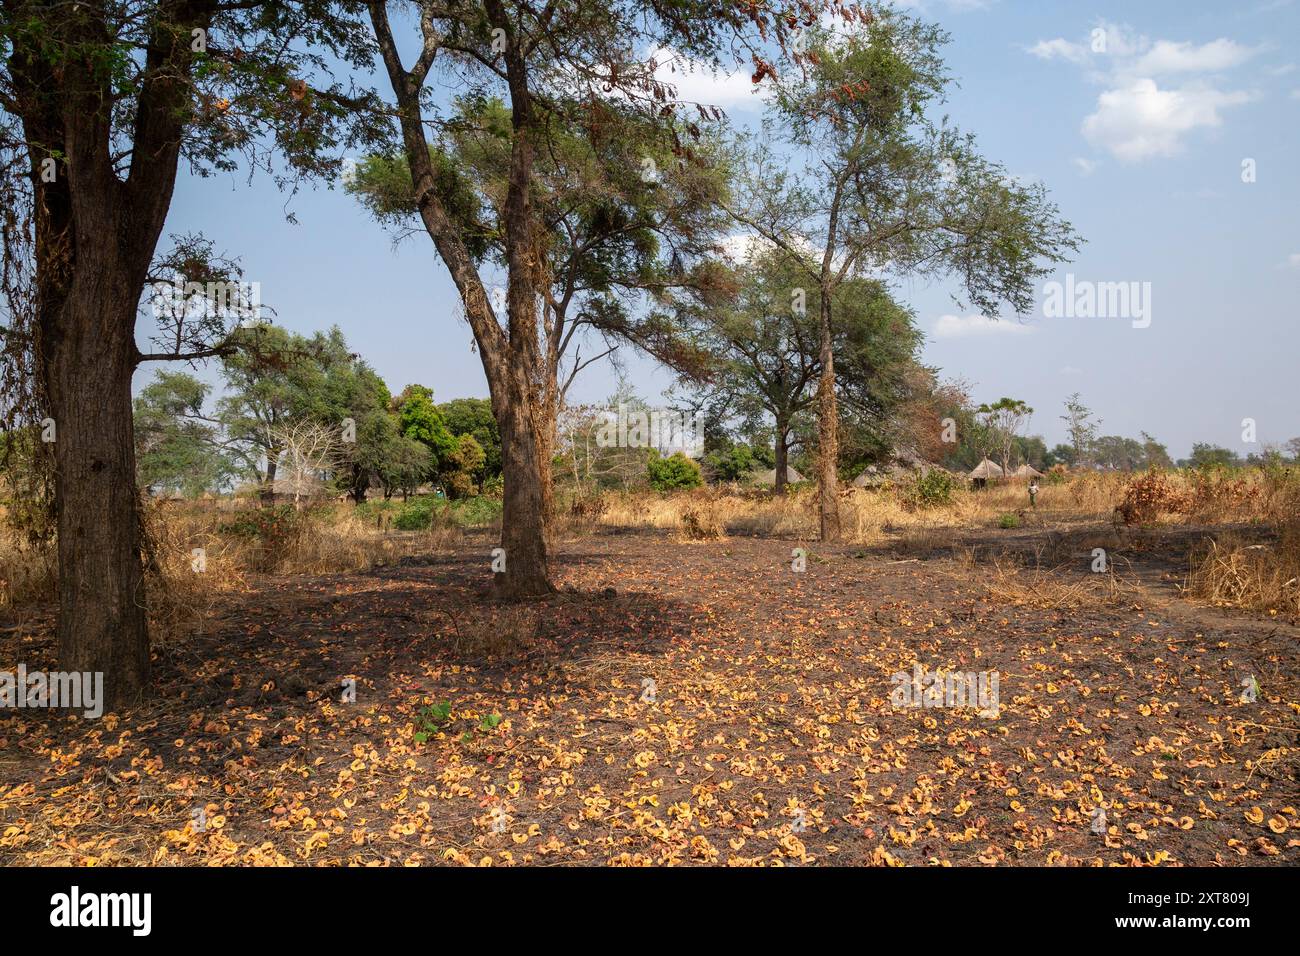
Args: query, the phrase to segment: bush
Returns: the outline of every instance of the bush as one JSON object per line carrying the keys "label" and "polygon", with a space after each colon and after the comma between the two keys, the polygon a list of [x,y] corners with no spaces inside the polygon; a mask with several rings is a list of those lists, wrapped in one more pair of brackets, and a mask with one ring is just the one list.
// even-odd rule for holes
{"label": "bush", "polygon": [[903,490],[903,498],[905,503],[914,508],[922,508],[937,507],[949,504],[958,486],[955,478],[947,472],[939,469],[932,469],[917,475],[906,483]]}
{"label": "bush", "polygon": [[713,540],[723,537],[724,529],[715,504],[708,501],[701,501],[687,508],[682,514],[682,523],[686,536],[693,540]]}
{"label": "bush", "polygon": [[241,512],[233,519],[219,526],[218,530],[223,534],[256,540],[268,554],[275,555],[284,553],[303,535],[310,523],[310,512],[296,510],[292,505],[285,504],[249,509]]}
{"label": "bush", "polygon": [[737,443],[725,451],[716,451],[709,454],[706,459],[706,463],[713,476],[719,481],[741,481],[750,475],[759,464],[750,446]]}
{"label": "bush", "polygon": [[697,464],[681,452],[677,452],[665,459],[655,454],[647,462],[647,473],[651,487],[658,491],[666,491],[697,487],[702,484],[701,470]]}
{"label": "bush", "polygon": [[1008,513],[1000,516],[998,520],[998,527],[1007,530],[1018,528],[1020,523],[1018,517],[1014,514]]}
{"label": "bush", "polygon": [[502,500],[498,498],[479,496],[453,502],[447,512],[454,523],[462,527],[479,527],[491,524],[500,518],[503,506]]}
{"label": "bush", "polygon": [[427,497],[414,499],[405,503],[398,512],[392,525],[399,530],[410,531],[428,530],[432,526],[433,518],[433,500]]}
{"label": "bush", "polygon": [[1185,512],[1190,506],[1189,496],[1178,488],[1170,476],[1162,471],[1154,469],[1141,475],[1130,483],[1116,512],[1125,525],[1152,523],[1160,514]]}

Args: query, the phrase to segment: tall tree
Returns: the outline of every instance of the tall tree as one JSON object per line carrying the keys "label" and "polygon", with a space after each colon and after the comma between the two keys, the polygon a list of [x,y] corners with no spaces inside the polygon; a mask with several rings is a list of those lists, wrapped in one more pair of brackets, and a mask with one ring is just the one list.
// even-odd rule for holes
{"label": "tall tree", "polygon": [[[694,125],[682,118],[671,87],[655,78],[657,64],[645,61],[645,50],[663,46],[698,58],[715,59],[721,39],[751,26],[784,37],[793,25],[763,2],[739,8],[725,0],[616,2],[597,5],[516,0],[493,0],[447,7],[420,0],[419,49],[410,68],[404,64],[391,26],[387,1],[371,0],[369,9],[385,71],[392,87],[412,200],[421,222],[455,283],[483,365],[501,437],[504,486],[502,541],[508,560],[494,583],[502,596],[518,599],[550,592],[546,532],[549,498],[549,468],[558,392],[557,356],[568,339],[557,279],[568,263],[570,275],[579,275],[587,237],[568,236],[549,201],[539,163],[562,155],[574,136],[598,156],[625,143],[643,148],[644,154],[626,153],[621,175],[673,168],[666,158],[690,160],[685,144]],[[457,150],[456,127],[468,119],[493,137],[499,159],[492,180],[478,179],[479,195],[468,209],[461,204],[471,177],[446,160]],[[427,88],[435,63],[456,67],[462,94],[450,112],[439,112]],[[491,265],[505,274],[505,295],[493,303]],[[491,127],[491,104],[499,100],[509,121],[496,133]]]}
{"label": "tall tree", "polygon": [[196,497],[205,492],[219,489],[230,475],[233,466],[224,452],[218,427],[205,415],[203,408],[211,387],[188,373],[160,371],[134,400],[134,420],[140,486],[157,492]]}
{"label": "tall tree", "polygon": [[1003,397],[993,403],[981,404],[976,411],[984,426],[993,448],[998,451],[1004,475],[1010,476],[1014,452],[1020,435],[1033,412],[1032,408],[1022,400]]}
{"label": "tall tree", "polygon": [[318,146],[343,139],[335,130],[354,102],[328,75],[327,62],[357,62],[366,45],[358,22],[342,3],[241,0],[123,0],[111,4],[5,0],[0,5],[0,106],[4,111],[2,149],[19,160],[0,162],[4,205],[11,212],[4,227],[6,268],[28,259],[30,282],[6,282],[18,334],[29,337],[40,399],[57,430],[54,451],[60,602],[57,630],[62,668],[104,673],[107,702],[112,707],[135,700],[147,685],[150,667],[130,391],[133,370],[145,359],[190,359],[215,353],[215,340],[192,349],[193,336],[181,335],[182,347],[142,354],[136,343],[136,318],[183,157],[201,171],[234,169],[238,154],[263,164],[275,149],[300,173],[323,170]]}
{"label": "tall tree", "polygon": [[[840,23],[807,31],[790,51],[798,70],[764,71],[775,83],[773,114],[760,147],[750,151],[749,170],[732,213],[739,222],[793,254],[812,254],[806,280],[819,291],[818,480],[822,539],[835,541],[840,535],[837,470],[838,422],[832,313],[835,289],[849,278],[877,269],[900,275],[955,275],[961,282],[965,300],[994,317],[1004,304],[1021,314],[1032,306],[1034,283],[1079,242],[1040,186],[1013,181],[1002,167],[979,156],[973,138],[931,119],[930,111],[941,103],[950,80],[938,51],[948,38],[940,29],[882,4],[847,7]],[[783,139],[796,150],[794,162],[779,156],[771,145]]]}
{"label": "tall tree", "polygon": [[[821,375],[819,336],[819,291],[800,288],[810,263],[795,260],[783,250],[770,248],[755,251],[738,270],[735,296],[728,302],[700,312],[695,341],[700,349],[714,357],[705,387],[711,399],[744,420],[767,414],[774,424],[775,491],[779,494],[785,490],[791,445],[797,419],[814,405],[814,387]],[[855,277],[836,287],[832,331],[836,353],[842,357],[837,388],[857,413],[864,427],[883,424],[901,397],[898,382],[904,368],[911,364],[921,341],[909,313],[892,300],[879,281]]]}
{"label": "tall tree", "polygon": [[1069,396],[1065,402],[1066,414],[1059,417],[1066,423],[1066,430],[1073,453],[1070,464],[1082,463],[1090,459],[1100,423],[1093,413],[1082,401],[1080,393],[1076,392]]}

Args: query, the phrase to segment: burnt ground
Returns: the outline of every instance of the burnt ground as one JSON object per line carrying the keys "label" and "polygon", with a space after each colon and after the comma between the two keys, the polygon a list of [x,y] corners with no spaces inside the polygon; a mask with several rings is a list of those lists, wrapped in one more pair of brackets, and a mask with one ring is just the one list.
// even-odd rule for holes
{"label": "burnt ground", "polygon": [[[520,610],[487,599],[491,540],[473,538],[455,553],[349,575],[263,578],[251,591],[225,597],[195,637],[156,650],[157,696],[136,710],[92,722],[22,710],[0,720],[0,864],[529,864],[1274,865],[1299,859],[1297,622],[1200,607],[1178,595],[1179,548],[1129,539],[1112,542],[1113,572],[1089,574],[1090,533],[1063,540],[1030,529],[940,550],[812,546],[805,573],[791,571],[792,541],[741,537],[695,544],[655,533],[598,533],[559,544],[553,566],[561,593]],[[894,708],[890,676],[919,662],[925,670],[998,671],[1000,710],[995,718],[968,708]],[[48,612],[10,621],[0,636],[0,669],[54,667]],[[1107,834],[1090,832],[1090,812],[1105,808]],[[1256,703],[1239,699],[1249,675],[1259,682]],[[341,700],[344,680],[356,680],[356,702]]]}

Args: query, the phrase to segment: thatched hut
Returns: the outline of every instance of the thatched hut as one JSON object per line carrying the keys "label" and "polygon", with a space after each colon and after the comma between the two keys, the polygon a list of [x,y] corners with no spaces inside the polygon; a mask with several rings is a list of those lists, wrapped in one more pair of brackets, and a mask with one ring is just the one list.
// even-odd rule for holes
{"label": "thatched hut", "polygon": [[984,486],[990,478],[1004,478],[1004,470],[998,465],[985,457],[968,475],[977,489]]}

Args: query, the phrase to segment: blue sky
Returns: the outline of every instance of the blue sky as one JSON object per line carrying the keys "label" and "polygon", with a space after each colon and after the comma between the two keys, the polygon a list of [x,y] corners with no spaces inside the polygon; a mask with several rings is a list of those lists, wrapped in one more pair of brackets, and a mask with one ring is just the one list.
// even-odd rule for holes
{"label": "blue sky", "polygon": [[[1300,49],[1300,0],[1150,0],[1122,3],[1044,2],[1040,0],[928,0],[904,4],[951,32],[946,61],[958,82],[946,110],[957,125],[976,134],[983,152],[1020,178],[1040,180],[1088,243],[1057,280],[1150,283],[1150,326],[1139,328],[1126,318],[1046,318],[1040,294],[1037,314],[991,323],[956,309],[945,284],[899,283],[895,294],[914,309],[927,336],[924,360],[970,383],[975,400],[1020,397],[1037,409],[1029,430],[1062,441],[1062,401],[1075,390],[1099,414],[1104,434],[1152,433],[1181,458],[1195,441],[1213,441],[1245,454],[1261,447],[1241,442],[1242,418],[1254,418],[1261,443],[1300,437],[1296,381],[1300,336],[1296,305],[1300,284]],[[337,324],[396,392],[411,381],[430,385],[439,400],[488,392],[447,272],[422,234],[398,244],[340,189],[306,189],[292,196],[278,192],[267,178],[181,176],[166,231],[204,233],[240,262],[282,325],[303,333]],[[721,105],[738,125],[754,122],[761,111],[745,70],[731,77],[686,76],[680,95]],[[655,401],[672,378],[647,359],[627,360],[628,380],[642,396]],[[584,370],[570,397],[599,402],[613,391],[617,373],[605,364]],[[1253,160],[1254,182],[1242,181],[1245,160]],[[154,375],[148,365],[137,374],[137,388]]]}

